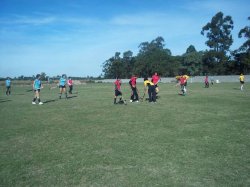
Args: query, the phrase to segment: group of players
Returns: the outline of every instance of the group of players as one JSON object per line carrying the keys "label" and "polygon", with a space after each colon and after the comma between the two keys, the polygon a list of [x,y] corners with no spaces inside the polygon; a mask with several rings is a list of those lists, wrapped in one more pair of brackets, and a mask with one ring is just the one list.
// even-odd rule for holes
{"label": "group of players", "polygon": [[[67,91],[66,88],[67,84],[69,87],[69,94],[72,94],[73,86],[73,81],[70,76],[67,80],[67,78],[66,74],[63,74],[59,80],[59,84],[58,84],[60,91],[59,95],[59,99],[61,99],[64,92],[66,100],[68,97]],[[32,104],[37,104],[42,105],[43,103],[40,98],[40,92],[43,87],[41,80],[41,75],[39,74],[37,74],[35,80],[33,81],[33,85],[34,97],[32,101]],[[8,76],[5,82],[6,88],[6,94],[7,96],[11,95],[11,80]]]}
{"label": "group of players", "polygon": [[[60,92],[59,95],[59,99],[61,99],[64,92],[66,100],[68,97],[67,91],[66,88],[67,84],[69,87],[69,94],[72,94],[73,86],[73,81],[70,76],[68,80],[66,74],[63,74],[59,80],[59,84],[58,84]],[[37,104],[36,100],[37,102],[38,100],[38,104],[41,105],[44,103],[42,101],[41,103],[40,94],[40,90],[43,88],[41,80],[41,75],[37,73],[36,78],[33,83],[34,97],[32,101],[32,104]]]}
{"label": "group of players", "polygon": [[[146,94],[148,94],[148,101],[151,103],[156,103],[156,95],[158,94],[159,90],[158,83],[160,80],[160,78],[157,72],[155,72],[150,81],[148,78],[144,78],[144,90],[143,95],[140,99],[143,100]],[[139,98],[139,94],[137,86],[137,76],[133,75],[129,81],[129,84],[131,89],[130,102],[139,102]],[[114,83],[115,87],[115,93],[114,100],[114,104],[122,103],[126,104],[126,100],[124,100],[122,95],[121,88],[121,82],[120,78],[117,78]],[[120,96],[120,98],[118,102],[117,101],[117,97]]]}
{"label": "group of players", "polygon": [[[150,80],[148,78],[144,78],[144,90],[143,95],[140,99],[143,101],[144,98],[147,93],[148,95],[148,101],[151,103],[156,103],[156,95],[158,94],[159,90],[158,82],[160,81],[160,78],[156,71],[155,73]],[[117,78],[114,83],[115,87],[114,104],[118,104],[118,103],[122,104],[126,104],[126,100],[124,100],[122,95],[121,88],[121,79]],[[180,75],[182,76],[177,76],[175,77],[177,82],[176,86],[180,85],[180,90],[179,95],[185,96],[187,92],[187,82],[190,76],[186,75]],[[138,90],[136,85],[136,81],[137,77],[133,75],[130,80],[129,82],[131,90],[130,102],[139,102],[139,99]],[[244,85],[244,75],[240,73],[239,81],[240,79],[240,85],[241,83],[240,89],[242,92]],[[208,76],[206,76],[204,80],[205,88],[209,88],[209,83]],[[211,79],[211,84],[213,84],[215,80]],[[117,97],[120,96],[120,98],[118,102],[117,101]]]}
{"label": "group of players", "polygon": [[[160,80],[160,77],[156,71],[150,80],[148,78],[144,78],[144,88],[143,95],[140,99],[143,101],[144,98],[147,93],[148,95],[148,101],[151,103],[156,103],[156,97],[159,92],[159,88],[158,84]],[[61,100],[63,92],[65,95],[66,100],[68,97],[68,93],[72,95],[73,85],[73,81],[70,76],[67,80],[67,78],[66,74],[64,74],[60,77],[58,86],[60,91],[59,96],[59,100],[60,98]],[[42,105],[43,103],[40,98],[40,91],[43,87],[41,80],[41,75],[37,73],[36,78],[33,82],[34,97],[32,101],[32,104],[37,104]],[[133,75],[129,81],[129,84],[131,89],[130,102],[139,102],[139,97],[139,93],[137,87],[137,76]],[[115,87],[114,102],[114,104],[122,103],[126,104],[126,100],[124,98],[123,100],[123,95],[121,89],[121,79],[117,77],[117,78],[114,83]],[[186,86],[187,88],[187,81],[190,77],[187,75],[182,75],[180,76],[176,76],[177,84],[178,85],[180,85],[180,91],[179,95],[181,95],[185,96],[187,91]],[[6,88],[6,94],[7,96],[11,94],[11,80],[8,76],[5,82]],[[240,90],[243,90],[244,86],[244,78],[245,80],[243,73],[242,75],[241,73],[239,78],[241,86],[240,85]],[[206,76],[204,82],[207,89],[209,86],[208,76]],[[66,86],[68,85],[69,89],[69,91],[67,94]],[[120,98],[118,102],[117,100],[118,95]],[[213,82],[211,79],[211,83],[213,84]]]}

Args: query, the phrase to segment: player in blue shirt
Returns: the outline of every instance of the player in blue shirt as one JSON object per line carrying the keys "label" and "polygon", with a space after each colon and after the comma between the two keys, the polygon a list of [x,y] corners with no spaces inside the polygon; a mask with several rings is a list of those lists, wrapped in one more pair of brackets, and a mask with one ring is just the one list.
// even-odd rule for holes
{"label": "player in blue shirt", "polygon": [[67,92],[66,88],[67,78],[66,74],[63,74],[60,79],[59,82],[60,95],[59,97],[61,100],[62,93],[64,92],[66,100],[68,97],[67,96]]}
{"label": "player in blue shirt", "polygon": [[36,78],[33,83],[33,89],[35,94],[34,98],[32,102],[32,104],[36,104],[36,100],[38,100],[39,105],[42,105],[43,104],[40,99],[40,91],[42,87],[43,89],[43,86],[42,86],[40,78],[41,78],[40,74],[38,74],[37,73]]}
{"label": "player in blue shirt", "polygon": [[7,96],[11,94],[11,81],[9,77],[8,76],[5,82],[6,88],[6,94]]}

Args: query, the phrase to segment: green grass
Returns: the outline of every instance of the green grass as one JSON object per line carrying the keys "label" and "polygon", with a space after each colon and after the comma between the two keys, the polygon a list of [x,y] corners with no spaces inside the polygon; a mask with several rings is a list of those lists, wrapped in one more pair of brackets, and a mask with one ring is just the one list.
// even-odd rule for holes
{"label": "green grass", "polygon": [[[0,98],[0,186],[120,186],[214,186],[250,186],[250,90],[240,91],[238,83],[217,84],[207,89],[201,83],[188,84],[188,96],[178,96],[179,88],[171,84],[160,84],[160,98],[157,104],[150,104],[146,102],[138,103],[128,103],[128,105],[113,105],[113,84],[89,84],[75,87],[73,97],[67,100],[63,99],[58,100],[58,89],[49,90],[46,86],[41,92],[42,101],[48,102],[41,106],[31,104],[33,94],[28,86],[13,87],[13,93],[10,97],[5,96],[3,89]],[[123,84],[124,95],[128,100],[130,92],[128,85]],[[142,92],[142,85],[138,86]]]}

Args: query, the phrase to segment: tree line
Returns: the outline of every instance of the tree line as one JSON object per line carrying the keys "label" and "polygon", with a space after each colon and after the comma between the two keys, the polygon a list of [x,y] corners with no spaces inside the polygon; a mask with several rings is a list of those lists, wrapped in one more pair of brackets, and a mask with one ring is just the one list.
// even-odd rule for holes
{"label": "tree line", "polygon": [[[45,72],[41,72],[40,75],[40,80],[45,81],[58,81],[61,77],[61,75],[53,76],[48,76]],[[101,75],[97,77],[89,76],[82,77],[76,76],[69,76],[74,80],[79,80],[88,82],[92,80],[97,80],[102,79]],[[35,80],[36,76],[37,75],[28,76],[20,75],[22,76],[14,77],[13,76],[12,80],[21,80],[25,81],[30,80]],[[0,81],[2,81],[6,80],[6,77],[0,77]]]}
{"label": "tree line", "polygon": [[[165,42],[163,37],[159,36],[150,42],[142,42],[139,46],[139,51],[137,55],[133,57],[133,52],[129,50],[122,53],[116,52],[114,56],[105,61],[102,65],[104,76],[104,78],[114,78],[118,77],[123,78],[130,78],[133,74],[142,77],[146,77],[150,76],[155,72],[164,77],[171,77],[180,74],[187,74],[192,76],[203,75],[224,75],[245,73],[244,74],[249,73],[250,67],[250,26],[246,26],[239,31],[238,36],[240,38],[244,38],[247,40],[237,49],[232,51],[230,48],[233,43],[233,40],[231,32],[233,28],[233,21],[231,16],[224,16],[222,12],[218,12],[201,30],[201,34],[205,37],[207,37],[207,41],[205,43],[209,49],[204,51],[197,51],[193,45],[189,46],[183,55],[173,56],[170,49],[165,48]],[[246,18],[250,21],[250,17]]]}

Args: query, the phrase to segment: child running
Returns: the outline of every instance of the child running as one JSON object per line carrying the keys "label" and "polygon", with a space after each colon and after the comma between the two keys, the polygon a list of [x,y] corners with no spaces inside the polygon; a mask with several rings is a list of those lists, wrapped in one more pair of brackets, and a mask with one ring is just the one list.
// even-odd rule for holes
{"label": "child running", "polygon": [[187,91],[187,82],[189,78],[189,76],[185,74],[185,75],[182,76],[185,78],[184,90],[185,88],[185,95]]}
{"label": "child running", "polygon": [[67,96],[66,83],[67,83],[66,74],[63,74],[60,79],[59,82],[59,84],[60,94],[59,98],[60,100],[63,92],[65,95],[66,100],[68,97]]}
{"label": "child running", "polygon": [[185,76],[182,75],[179,79],[179,83],[181,87],[181,91],[180,95],[181,95],[185,96],[186,94],[186,81],[187,81]]}
{"label": "child running", "polygon": [[[121,89],[121,81],[118,77],[114,83],[115,85],[115,93],[114,100],[114,104],[119,104],[117,103],[124,104],[123,103],[126,105],[126,101],[123,99]],[[118,103],[116,102],[118,96],[120,96],[119,102]]]}
{"label": "child running", "polygon": [[32,104],[36,104],[36,100],[38,100],[39,105],[42,105],[43,104],[40,99],[40,91],[42,87],[43,89],[43,86],[42,86],[40,78],[41,78],[40,74],[38,74],[37,73],[36,78],[33,83],[33,89],[35,94],[34,98],[32,102]]}
{"label": "child running", "polygon": [[8,97],[11,93],[11,81],[9,77],[8,76],[5,82],[6,88],[6,94]]}

